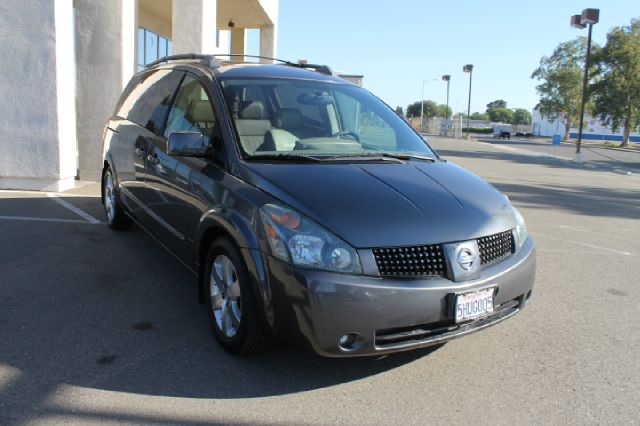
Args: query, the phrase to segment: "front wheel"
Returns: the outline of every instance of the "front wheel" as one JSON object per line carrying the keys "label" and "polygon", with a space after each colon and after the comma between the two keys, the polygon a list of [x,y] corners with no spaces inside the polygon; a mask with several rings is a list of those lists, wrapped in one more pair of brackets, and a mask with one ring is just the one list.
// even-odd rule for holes
{"label": "front wheel", "polygon": [[235,354],[248,354],[262,351],[272,343],[272,335],[259,317],[251,286],[248,272],[245,264],[237,248],[227,238],[220,238],[211,245],[206,260],[205,281],[207,293],[207,308],[212,330],[217,340],[224,349]]}
{"label": "front wheel", "polygon": [[121,205],[113,175],[110,168],[106,168],[103,175],[103,181],[102,185],[103,195],[103,202],[107,219],[107,223],[112,229],[123,230],[127,229],[131,226],[132,222],[131,218],[125,214]]}

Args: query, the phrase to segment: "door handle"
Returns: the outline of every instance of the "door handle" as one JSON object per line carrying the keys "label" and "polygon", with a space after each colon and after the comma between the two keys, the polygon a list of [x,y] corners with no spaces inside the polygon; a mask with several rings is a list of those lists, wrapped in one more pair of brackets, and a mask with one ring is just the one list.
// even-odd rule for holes
{"label": "door handle", "polygon": [[152,154],[154,155],[149,155],[148,154],[147,159],[150,163],[155,165],[159,163],[160,161],[156,154]]}
{"label": "door handle", "polygon": [[144,148],[140,147],[136,147],[135,150],[136,154],[141,157],[145,154],[145,152]]}

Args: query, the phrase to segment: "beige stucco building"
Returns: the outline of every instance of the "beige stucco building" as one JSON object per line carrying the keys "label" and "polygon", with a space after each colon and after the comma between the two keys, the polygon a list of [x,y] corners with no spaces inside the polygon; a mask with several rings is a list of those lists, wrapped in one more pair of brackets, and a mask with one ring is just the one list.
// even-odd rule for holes
{"label": "beige stucco building", "polygon": [[101,143],[103,124],[110,115],[123,88],[138,69],[160,56],[170,53],[200,52],[205,53],[246,53],[246,29],[259,29],[259,55],[273,57],[277,56],[278,0],[23,0],[0,3],[0,41],[4,56],[0,63],[0,93],[4,94],[0,107],[0,188],[60,191],[74,186],[76,179],[99,181],[101,169]]}

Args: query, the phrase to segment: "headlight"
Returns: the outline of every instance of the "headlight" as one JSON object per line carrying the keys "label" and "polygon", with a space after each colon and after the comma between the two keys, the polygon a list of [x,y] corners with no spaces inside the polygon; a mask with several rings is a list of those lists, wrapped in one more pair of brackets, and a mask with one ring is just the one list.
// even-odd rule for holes
{"label": "headlight", "polygon": [[512,206],[516,222],[515,234],[515,238],[516,250],[520,249],[523,245],[526,240],[528,235],[526,225],[523,217],[520,213],[516,208]]}
{"label": "headlight", "polygon": [[266,204],[260,208],[262,221],[272,254],[276,257],[287,262],[300,266],[331,271],[358,274],[362,272],[359,258],[355,249],[311,220],[290,209],[274,204]]}

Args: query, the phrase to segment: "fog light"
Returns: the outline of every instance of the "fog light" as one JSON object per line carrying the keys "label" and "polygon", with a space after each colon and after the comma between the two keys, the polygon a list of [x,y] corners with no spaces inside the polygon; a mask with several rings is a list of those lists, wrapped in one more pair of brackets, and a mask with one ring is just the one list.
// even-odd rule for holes
{"label": "fog light", "polygon": [[362,345],[363,339],[362,335],[358,333],[347,333],[340,337],[339,342],[339,346],[341,350],[348,351],[353,351],[358,349]]}

